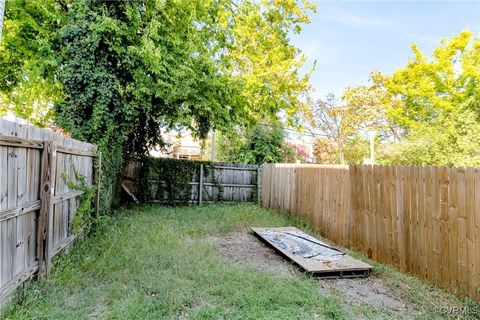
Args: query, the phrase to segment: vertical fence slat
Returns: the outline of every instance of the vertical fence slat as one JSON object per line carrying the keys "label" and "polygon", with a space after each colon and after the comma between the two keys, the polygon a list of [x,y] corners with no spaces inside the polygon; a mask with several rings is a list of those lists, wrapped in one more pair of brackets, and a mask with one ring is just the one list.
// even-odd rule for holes
{"label": "vertical fence slat", "polygon": [[203,187],[203,168],[203,164],[200,164],[199,173],[199,177],[198,194],[198,205],[202,205]]}
{"label": "vertical fence slat", "polygon": [[458,202],[457,225],[456,231],[457,233],[457,238],[458,260],[457,264],[458,268],[456,277],[459,290],[462,294],[468,292],[468,283],[467,276],[468,272],[467,267],[467,224],[466,226],[467,218],[467,211],[466,197],[467,193],[466,186],[466,170],[463,166],[455,170],[458,177]]}
{"label": "vertical fence slat", "polygon": [[419,213],[418,209],[419,199],[418,195],[419,191],[419,170],[418,166],[412,166],[413,176],[413,180],[411,183],[411,201],[412,199],[410,210],[410,264],[409,268],[410,272],[417,273],[418,275],[418,268],[419,250],[418,243],[419,245],[418,237],[419,239],[418,228],[418,217]]}
{"label": "vertical fence slat", "polygon": [[49,238],[50,214],[53,210],[53,198],[55,187],[56,159],[56,146],[54,141],[46,141],[44,147],[41,171],[41,192],[40,197],[42,205],[41,204],[37,235],[37,255],[39,266],[39,276],[43,276],[48,275],[50,266],[49,251]]}
{"label": "vertical fence slat", "polygon": [[470,295],[475,296],[476,294],[475,289],[477,282],[475,271],[475,183],[474,168],[466,168],[466,182],[465,187],[466,191],[465,195],[466,209],[465,207],[466,231],[465,235],[466,239],[466,268],[465,273],[467,284],[466,289]]}
{"label": "vertical fence slat", "polygon": [[440,170],[440,240],[441,238],[440,247],[440,278],[441,284],[446,286],[449,285],[449,260],[448,235],[448,224],[449,188],[449,181],[448,168],[442,167]]}
{"label": "vertical fence slat", "polygon": [[92,162],[94,167],[93,168],[94,183],[95,183],[97,188],[94,199],[92,200],[94,201],[95,215],[97,218],[99,215],[100,209],[100,205],[101,183],[101,174],[102,158],[102,154],[99,152],[97,156]]}
{"label": "vertical fence slat", "polygon": [[425,257],[425,236],[426,230],[424,222],[425,218],[425,210],[424,208],[426,195],[425,192],[425,171],[421,167],[417,167],[417,198],[416,221],[416,228],[417,240],[416,242],[417,254],[415,266],[415,274],[419,275],[424,280],[424,270],[426,258]]}
{"label": "vertical fence slat", "polygon": [[432,181],[433,203],[432,207],[433,215],[433,227],[432,231],[433,253],[433,260],[432,264],[433,268],[433,274],[434,275],[430,274],[434,282],[440,283],[442,274],[441,265],[441,240],[442,236],[441,231],[441,191],[440,187],[441,179],[441,173],[440,168],[434,167],[432,168],[433,174]]}
{"label": "vertical fence slat", "polygon": [[475,226],[475,242],[474,247],[475,253],[473,272],[474,276],[473,281],[474,286],[473,291],[477,294],[473,296],[473,297],[480,301],[480,191],[480,169],[475,167],[474,172],[474,183],[475,187],[474,202],[475,218],[474,216]]}
{"label": "vertical fence slat", "polygon": [[432,228],[433,224],[433,212],[434,208],[433,206],[432,181],[433,167],[425,167],[424,189],[425,195],[423,199],[423,225],[421,226],[422,230],[425,230],[422,240],[423,251],[424,257],[422,269],[422,278],[425,282],[428,278],[429,273],[432,273],[433,267],[432,268],[433,254],[434,253],[433,246]]}
{"label": "vertical fence slat", "polygon": [[448,203],[449,204],[448,209],[448,250],[447,250],[449,257],[449,267],[448,272],[449,286],[454,292],[458,292],[458,278],[457,280],[458,272],[458,245],[457,241],[458,237],[458,222],[457,218],[458,214],[458,189],[459,179],[456,168],[448,168],[449,176]]}

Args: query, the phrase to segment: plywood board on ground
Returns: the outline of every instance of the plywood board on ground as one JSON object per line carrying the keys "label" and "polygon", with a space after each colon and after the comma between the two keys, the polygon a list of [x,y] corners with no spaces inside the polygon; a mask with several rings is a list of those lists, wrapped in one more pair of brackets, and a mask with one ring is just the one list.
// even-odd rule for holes
{"label": "plywood board on ground", "polygon": [[[251,228],[255,235],[272,247],[284,256],[288,258],[307,272],[323,278],[340,278],[363,277],[368,276],[373,267],[368,264],[355,259],[348,255],[344,254],[341,258],[329,260],[317,260],[310,258],[305,258],[298,254],[293,253],[287,249],[283,248],[269,238],[265,236],[266,232],[272,231],[280,233],[289,233],[304,234],[306,238],[312,238],[295,227],[258,228]],[[323,243],[321,241],[317,240],[319,243]]]}

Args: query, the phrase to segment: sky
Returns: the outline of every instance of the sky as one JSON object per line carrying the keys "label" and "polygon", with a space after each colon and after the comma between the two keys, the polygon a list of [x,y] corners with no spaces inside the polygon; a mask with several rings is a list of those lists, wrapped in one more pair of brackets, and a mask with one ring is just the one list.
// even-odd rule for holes
{"label": "sky", "polygon": [[480,0],[466,2],[462,1],[311,1],[317,4],[317,12],[311,14],[311,23],[303,26],[302,34],[291,36],[292,43],[303,51],[308,59],[303,71],[310,69],[316,59],[317,64],[311,78],[311,82],[315,90],[313,94],[315,98],[323,97],[330,92],[340,97],[346,87],[367,84],[369,73],[374,69],[388,74],[405,65],[412,56],[410,45],[415,42],[423,53],[430,54],[443,38],[450,38],[466,28],[480,36]]}

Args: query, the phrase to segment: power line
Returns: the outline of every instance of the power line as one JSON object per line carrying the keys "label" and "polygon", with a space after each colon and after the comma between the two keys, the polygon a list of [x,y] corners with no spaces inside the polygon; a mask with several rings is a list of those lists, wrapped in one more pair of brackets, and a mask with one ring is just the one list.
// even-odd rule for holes
{"label": "power line", "polygon": [[295,133],[307,136],[316,137],[321,137],[328,138],[330,137],[326,134],[313,133],[309,132],[305,132],[301,131],[286,127],[268,124],[264,123],[260,123],[259,125],[276,128],[280,128],[286,131],[292,132],[296,132]]}

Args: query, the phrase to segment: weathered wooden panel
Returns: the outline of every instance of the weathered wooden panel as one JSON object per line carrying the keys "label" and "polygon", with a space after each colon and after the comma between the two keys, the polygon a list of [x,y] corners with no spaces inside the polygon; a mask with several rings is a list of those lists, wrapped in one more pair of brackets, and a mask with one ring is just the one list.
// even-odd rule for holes
{"label": "weathered wooden panel", "polygon": [[[60,147],[63,154],[59,152],[54,164],[50,164],[54,171],[48,174],[56,178],[51,182],[52,198],[59,192],[69,192],[63,177],[64,172],[75,181],[74,169],[80,174],[85,175],[88,184],[92,184],[92,175],[93,157],[96,152],[96,146],[56,134],[47,129],[41,129],[0,119],[0,303],[39,270],[39,260],[43,260],[38,253],[44,249],[38,242],[41,225],[40,212],[44,205],[41,198],[42,170],[42,157],[44,157],[44,143],[48,142]],[[50,252],[59,253],[58,248],[65,248],[65,243],[72,235],[70,228],[71,220],[75,213],[77,207],[75,198],[70,198],[63,201],[67,204],[59,203],[62,208],[61,213],[46,205],[44,210],[50,219],[46,219],[45,233],[52,237],[45,237],[46,252],[49,258],[54,255]]]}
{"label": "weathered wooden panel", "polygon": [[[314,238],[307,235],[295,227],[287,227],[265,228],[251,227],[255,235],[262,239],[276,250],[299,266],[307,272],[323,278],[341,278],[364,277],[369,275],[373,267],[361,261],[355,259],[350,256],[343,253]],[[319,260],[312,258],[312,253],[306,257],[294,252],[294,250],[308,250],[308,243],[312,246],[317,246],[327,251],[338,252],[338,255],[331,259]],[[286,235],[291,237],[290,234],[296,235],[299,239],[293,243],[291,248],[288,247],[288,241],[283,241],[283,236]],[[275,241],[265,235],[271,232],[275,233],[275,237],[279,236],[279,240]],[[280,240],[283,245],[277,245]]]}

